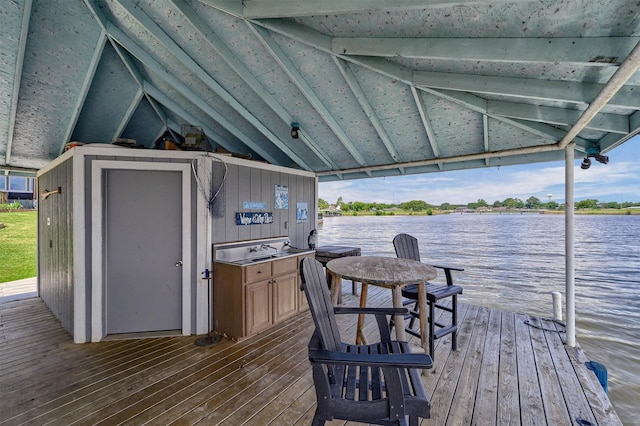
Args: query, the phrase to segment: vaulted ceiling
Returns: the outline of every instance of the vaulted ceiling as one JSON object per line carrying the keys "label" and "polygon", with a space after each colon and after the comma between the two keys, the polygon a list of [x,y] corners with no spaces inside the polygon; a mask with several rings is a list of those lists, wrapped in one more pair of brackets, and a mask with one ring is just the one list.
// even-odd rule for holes
{"label": "vaulted ceiling", "polygon": [[[0,170],[23,174],[42,167],[60,155],[68,142],[109,143],[117,138],[131,139],[148,148],[167,130],[181,134],[184,124],[203,128],[214,150],[221,149],[270,163],[316,172],[322,180],[362,178],[561,160],[566,146],[574,147],[577,157],[608,152],[640,131],[640,59],[639,2],[624,0],[394,0],[137,0],[3,0],[0,10]],[[291,138],[292,123],[300,123],[299,139]]]}

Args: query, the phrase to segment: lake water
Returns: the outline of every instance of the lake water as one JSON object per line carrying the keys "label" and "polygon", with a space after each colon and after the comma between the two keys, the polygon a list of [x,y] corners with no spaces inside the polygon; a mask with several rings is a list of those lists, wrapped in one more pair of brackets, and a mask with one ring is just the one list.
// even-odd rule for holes
{"label": "lake water", "polygon": [[[363,255],[395,256],[392,240],[396,234],[404,232],[414,235],[420,241],[421,259],[465,268],[464,272],[456,274],[455,282],[465,288],[462,302],[549,317],[553,316],[551,291],[560,291],[563,296],[563,313],[565,300],[564,215],[518,214],[451,214],[431,216],[354,216],[327,217],[319,227],[318,246],[333,244],[361,247]],[[575,229],[576,334],[578,342],[589,359],[605,364],[609,373],[609,397],[624,424],[639,424],[640,386],[640,229],[640,215],[575,215]]]}

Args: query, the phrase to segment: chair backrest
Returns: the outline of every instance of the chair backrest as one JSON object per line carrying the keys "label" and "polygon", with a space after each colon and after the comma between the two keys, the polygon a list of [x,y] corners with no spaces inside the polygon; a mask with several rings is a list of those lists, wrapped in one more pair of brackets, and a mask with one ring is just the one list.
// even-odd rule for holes
{"label": "chair backrest", "polygon": [[408,234],[403,233],[395,236],[393,240],[394,247],[398,258],[403,258],[413,260],[420,261],[420,255],[419,251],[418,240],[414,237]]}
{"label": "chair backrest", "polygon": [[323,349],[328,350],[340,350],[341,346],[341,341],[339,331],[335,317],[333,304],[330,295],[325,273],[322,264],[313,258],[306,257],[302,259],[300,266],[301,286],[305,293],[321,344]]}

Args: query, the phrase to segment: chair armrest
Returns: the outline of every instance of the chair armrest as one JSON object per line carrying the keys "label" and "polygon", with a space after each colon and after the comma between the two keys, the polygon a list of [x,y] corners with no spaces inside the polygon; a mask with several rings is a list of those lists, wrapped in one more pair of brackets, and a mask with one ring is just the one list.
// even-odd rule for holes
{"label": "chair armrest", "polygon": [[309,350],[309,358],[312,363],[344,365],[362,365],[378,367],[417,368],[428,369],[433,367],[433,362],[430,356],[426,354],[382,354],[350,353],[334,351],[320,350]]}
{"label": "chair armrest", "polygon": [[453,267],[449,266],[431,264],[429,265],[440,269],[447,270],[460,271],[464,271],[464,268]]}
{"label": "chair armrest", "polygon": [[334,307],[334,314],[361,314],[384,315],[403,315],[408,313],[408,309],[404,308],[376,308],[344,307]]}
{"label": "chair armrest", "polygon": [[436,268],[443,269],[445,274],[447,286],[448,284],[449,286],[453,285],[453,280],[452,276],[451,271],[465,271],[463,270],[465,269],[461,268],[446,266],[441,266],[432,264],[430,265]]}

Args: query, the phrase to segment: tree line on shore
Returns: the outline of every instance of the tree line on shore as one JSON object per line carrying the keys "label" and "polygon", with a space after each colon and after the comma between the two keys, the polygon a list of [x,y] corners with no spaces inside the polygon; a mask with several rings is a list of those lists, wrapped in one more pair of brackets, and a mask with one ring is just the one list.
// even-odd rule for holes
{"label": "tree line on shore", "polygon": [[[406,211],[421,212],[433,210],[451,211],[461,207],[473,210],[481,208],[532,209],[564,210],[565,206],[549,199],[546,203],[534,196],[530,196],[526,201],[516,198],[509,197],[502,201],[497,200],[490,204],[486,201],[482,199],[465,204],[454,204],[446,202],[437,205],[433,205],[421,200],[415,200],[394,204],[357,201],[344,202],[341,196],[332,206],[337,207],[344,212],[377,211],[381,211],[398,209]],[[575,202],[575,209],[622,209],[640,206],[640,202],[600,202],[595,199],[587,199]],[[318,198],[318,210],[328,210],[332,205],[322,198]]]}

